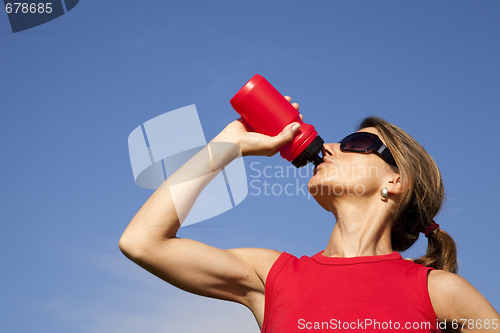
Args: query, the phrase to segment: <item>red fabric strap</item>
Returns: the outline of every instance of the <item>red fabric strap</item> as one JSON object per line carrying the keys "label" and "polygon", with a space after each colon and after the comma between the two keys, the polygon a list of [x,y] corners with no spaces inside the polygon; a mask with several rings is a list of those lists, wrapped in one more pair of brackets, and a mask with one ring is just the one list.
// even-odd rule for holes
{"label": "red fabric strap", "polygon": [[429,227],[428,227],[423,231],[421,232],[424,233],[425,237],[428,237],[432,231],[433,229],[434,231],[434,229],[439,227],[439,224],[435,223],[435,221],[433,220]]}

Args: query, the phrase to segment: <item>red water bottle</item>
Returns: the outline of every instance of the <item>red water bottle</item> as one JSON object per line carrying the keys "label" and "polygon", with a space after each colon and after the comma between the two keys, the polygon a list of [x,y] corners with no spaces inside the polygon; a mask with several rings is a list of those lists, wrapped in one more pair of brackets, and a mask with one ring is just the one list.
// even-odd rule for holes
{"label": "red water bottle", "polygon": [[323,162],[322,158],[318,155],[322,148],[324,142],[315,130],[314,126],[305,123],[300,119],[299,112],[263,77],[256,73],[236,94],[230,101],[231,105],[241,116],[256,132],[270,136],[275,136],[281,132],[287,125],[293,122],[297,122],[301,124],[297,134],[292,142],[284,145],[279,149],[281,156],[298,168],[305,166],[308,162],[312,162],[316,166]]}

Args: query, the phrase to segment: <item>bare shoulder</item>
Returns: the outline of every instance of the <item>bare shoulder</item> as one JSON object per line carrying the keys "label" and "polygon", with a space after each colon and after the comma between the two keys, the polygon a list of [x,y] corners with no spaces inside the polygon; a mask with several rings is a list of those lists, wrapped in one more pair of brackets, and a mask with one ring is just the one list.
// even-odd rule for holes
{"label": "bare shoulder", "polygon": [[249,266],[253,268],[255,272],[259,277],[261,281],[263,286],[265,286],[265,282],[268,274],[271,268],[282,252],[275,250],[259,248],[237,248],[227,250],[235,256],[241,261],[245,263]]}
{"label": "bare shoulder", "polygon": [[465,279],[456,274],[439,270],[434,270],[429,272],[428,281],[428,287],[430,299],[437,316],[440,321],[448,320],[446,321],[459,320],[463,318],[475,320],[496,320],[497,324],[500,320],[499,314],[480,292],[475,288]]}
{"label": "bare shoulder", "polygon": [[441,270],[433,270],[429,272],[428,280],[428,284],[429,292],[431,296],[437,296],[443,299],[443,298],[448,299],[448,297],[459,297],[459,291],[467,293],[475,291],[475,288],[465,279],[454,273],[448,272]]}

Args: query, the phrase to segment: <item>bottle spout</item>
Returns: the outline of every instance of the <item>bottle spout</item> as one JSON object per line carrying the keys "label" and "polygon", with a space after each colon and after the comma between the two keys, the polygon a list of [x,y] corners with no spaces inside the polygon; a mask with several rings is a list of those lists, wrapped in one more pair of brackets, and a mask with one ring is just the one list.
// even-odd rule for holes
{"label": "bottle spout", "polygon": [[318,155],[317,155],[311,160],[311,164],[312,163],[316,166],[317,166],[325,161]]}
{"label": "bottle spout", "polygon": [[319,155],[323,146],[324,142],[322,138],[318,135],[300,154],[296,159],[292,161],[293,165],[298,168],[306,166],[310,162],[316,165],[318,165],[324,161]]}

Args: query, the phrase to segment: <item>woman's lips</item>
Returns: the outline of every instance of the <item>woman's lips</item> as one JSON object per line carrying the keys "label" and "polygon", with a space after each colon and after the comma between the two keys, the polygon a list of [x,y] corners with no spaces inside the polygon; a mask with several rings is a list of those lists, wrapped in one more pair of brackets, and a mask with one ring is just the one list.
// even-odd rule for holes
{"label": "woman's lips", "polygon": [[324,164],[331,164],[332,162],[332,161],[324,157],[323,158],[323,162],[318,165],[318,166]]}
{"label": "woman's lips", "polygon": [[325,161],[316,166],[315,167],[313,170],[313,175],[315,175],[319,169],[324,163],[325,165]]}
{"label": "woman's lips", "polygon": [[323,162],[321,163],[313,169],[313,175],[315,175],[318,171],[320,167],[326,164],[332,164],[332,161],[325,158],[323,158]]}

